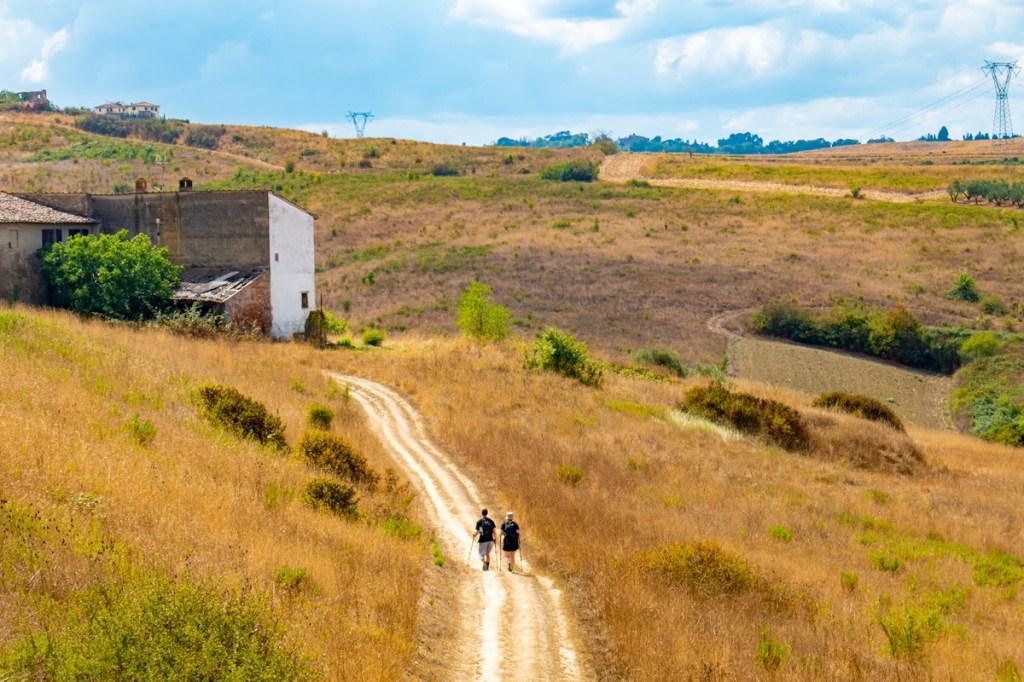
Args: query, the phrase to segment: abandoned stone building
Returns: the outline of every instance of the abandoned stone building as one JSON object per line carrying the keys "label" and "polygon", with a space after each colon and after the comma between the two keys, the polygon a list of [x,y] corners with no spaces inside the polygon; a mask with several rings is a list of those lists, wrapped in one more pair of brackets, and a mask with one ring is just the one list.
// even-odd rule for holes
{"label": "abandoned stone building", "polygon": [[184,267],[181,285],[174,298],[185,303],[198,302],[205,308],[224,314],[230,323],[259,324],[271,337],[287,339],[303,331],[310,308],[315,305],[314,216],[268,191],[191,191],[191,182],[183,179],[180,192],[147,192],[142,181],[134,194],[46,193],[0,194],[0,298],[44,305],[48,295],[40,273],[38,253],[44,246],[80,234],[114,233],[125,228],[131,237],[143,233],[157,246],[166,247],[171,261]]}

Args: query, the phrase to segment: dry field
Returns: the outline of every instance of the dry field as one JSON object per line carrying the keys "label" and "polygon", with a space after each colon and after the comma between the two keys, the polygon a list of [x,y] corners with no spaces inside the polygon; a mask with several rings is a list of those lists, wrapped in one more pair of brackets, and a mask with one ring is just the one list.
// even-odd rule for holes
{"label": "dry field", "polygon": [[[296,647],[319,654],[333,678],[392,678],[438,665],[416,659],[453,630],[424,597],[445,599],[448,573],[433,570],[425,543],[396,540],[376,528],[325,518],[269,491],[294,490],[308,473],[299,463],[226,438],[196,419],[187,388],[210,379],[234,385],[278,409],[294,442],[310,401],[329,401],[339,414],[339,426],[381,471],[387,458],[343,395],[332,395],[321,368],[357,375],[393,386],[414,401],[436,439],[468,470],[484,494],[520,512],[530,561],[558,580],[588,632],[589,652],[604,679],[1016,679],[1024,665],[1020,497],[1024,484],[1019,452],[912,425],[908,437],[876,425],[811,409],[807,394],[740,381],[738,387],[797,406],[815,435],[811,454],[791,454],[683,417],[672,409],[691,383],[657,383],[611,375],[600,391],[522,368],[522,342],[549,324],[574,332],[602,357],[623,362],[631,349],[671,348],[686,361],[721,360],[728,344],[706,324],[713,316],[781,299],[822,306],[842,296],[885,306],[902,303],[928,323],[1019,329],[1023,286],[1017,277],[1023,215],[1014,209],[955,205],[943,199],[897,203],[780,191],[544,182],[537,171],[571,154],[458,148],[390,140],[338,141],[303,133],[230,127],[216,153],[175,146],[171,173],[189,174],[208,187],[267,186],[317,214],[319,286],[326,307],[348,319],[356,331],[372,325],[389,331],[384,350],[315,352],[291,346],[188,341],[14,309],[31,321],[2,345],[0,491],[57,518],[89,523],[119,540],[128,556],[231,585],[248,584],[274,595],[273,570],[300,557],[321,591],[295,601],[273,598],[273,611],[288,623]],[[930,159],[933,151],[892,145],[770,159],[655,159],[643,176],[693,176],[850,190],[926,193],[941,190],[951,177],[1013,177],[1015,165],[980,163],[1002,158],[991,143],[955,144],[955,164]],[[0,175],[7,188],[110,190],[111,184],[154,169],[140,161],[72,160],[43,164],[26,160],[64,134],[50,123],[0,118]],[[512,310],[521,341],[480,348],[452,339],[458,295],[474,277],[491,285],[499,302]],[[1002,298],[1010,312],[996,317],[944,296],[961,269],[970,270],[983,294]],[[9,591],[0,641],[12,642],[25,621],[40,618]],[[41,592],[58,598],[103,576],[45,574]],[[157,426],[153,446],[134,445],[123,429],[136,411]],[[686,548],[704,551],[704,581],[685,573]],[[432,177],[438,162],[457,166],[457,177]],[[913,446],[927,464],[906,464]],[[296,173],[271,170],[295,159]],[[558,473],[578,468],[582,480]]]}
{"label": "dry field", "polygon": [[[192,340],[14,307],[0,310],[0,494],[5,506],[0,521],[0,649],[6,649],[32,631],[60,635],[77,594],[111,585],[131,584],[145,570],[194,579],[228,593],[268,601],[271,615],[286,626],[286,645],[311,660],[326,679],[397,679],[410,667],[417,649],[418,605],[425,579],[426,536],[416,541],[398,539],[382,530],[379,511],[393,502],[384,489],[358,491],[366,522],[344,520],[301,505],[298,492],[314,472],[300,460],[233,437],[201,420],[190,396],[205,381],[230,385],[270,406],[286,425],[286,437],[293,445],[306,429],[306,411],[312,403],[328,404],[336,414],[334,429],[349,439],[381,475],[392,465],[362,421],[361,411],[321,373],[318,355],[303,346]],[[295,592],[274,577],[281,568],[305,569],[311,584]],[[40,525],[26,527],[12,522],[11,509],[36,517]],[[155,429],[147,443],[145,424]]]}
{"label": "dry field", "polygon": [[[806,396],[743,382],[738,387],[788,402],[800,410],[817,443],[809,455],[791,454],[678,415],[672,409],[691,383],[654,383],[612,376],[599,391],[552,375],[524,370],[516,344],[480,348],[461,342],[403,337],[376,353],[327,352],[324,365],[392,385],[412,399],[446,449],[468,470],[484,496],[516,511],[530,540],[524,549],[537,569],[556,576],[590,631],[590,648],[605,679],[661,680],[834,679],[1010,679],[1024,664],[1021,542],[1024,516],[1017,501],[1024,485],[1019,452],[947,433],[913,427],[906,438],[888,428],[811,409]],[[710,562],[696,578],[657,557],[693,543],[714,543],[734,564]],[[575,484],[558,473],[562,465],[578,466],[583,479]],[[924,466],[903,458],[911,443],[925,457]],[[748,580],[738,589],[722,583],[736,573]],[[911,464],[904,474],[893,473],[894,460]]]}

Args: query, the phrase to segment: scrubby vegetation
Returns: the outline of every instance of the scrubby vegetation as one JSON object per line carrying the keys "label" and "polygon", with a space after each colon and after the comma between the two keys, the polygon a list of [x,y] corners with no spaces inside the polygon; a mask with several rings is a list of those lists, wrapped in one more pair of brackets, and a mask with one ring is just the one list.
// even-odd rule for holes
{"label": "scrubby vegetation", "polygon": [[731,426],[742,432],[764,438],[766,442],[791,450],[807,449],[809,441],[807,433],[797,411],[782,403],[740,392],[733,392],[721,383],[715,382],[706,386],[696,386],[688,390],[678,407],[682,410],[713,421]]}
{"label": "scrubby vegetation", "polygon": [[285,426],[279,418],[271,414],[262,403],[243,394],[233,387],[213,384],[206,384],[197,389],[196,394],[202,414],[209,421],[224,428],[238,437],[252,439],[263,445],[268,445],[278,449],[287,449],[287,444],[284,437]]}
{"label": "scrubby vegetation", "polygon": [[545,168],[541,173],[541,177],[546,180],[551,180],[565,182],[592,182],[597,179],[599,167],[596,163],[585,161],[571,161],[552,165]]}
{"label": "scrubby vegetation", "polygon": [[549,328],[540,334],[526,358],[526,366],[559,374],[568,378],[576,379],[586,386],[599,387],[603,381],[603,370],[597,362],[591,359],[585,343],[577,340],[574,335],[553,328]]}
{"label": "scrubby vegetation", "polygon": [[960,423],[971,432],[985,439],[1009,445],[1024,446],[1024,340],[1014,339],[980,355],[956,375],[958,387],[954,392],[951,401],[951,406]]}
{"label": "scrubby vegetation", "polygon": [[283,629],[261,601],[240,591],[223,591],[214,586],[196,583],[188,576],[174,579],[158,574],[148,574],[120,583],[109,583],[77,595],[71,604],[49,616],[44,630],[30,633],[15,643],[6,657],[0,655],[0,668],[23,679],[81,680],[128,679],[182,679],[309,680],[319,678],[312,660],[298,656],[285,645]]}
{"label": "scrubby vegetation", "polygon": [[828,314],[817,315],[807,309],[792,305],[776,304],[765,306],[756,314],[751,323],[751,329],[758,333],[780,337],[799,342],[858,352],[918,368],[950,374],[961,365],[960,346],[971,334],[963,330],[930,328],[922,325],[918,319],[903,306],[897,306],[885,312],[857,304],[838,302]]}
{"label": "scrubby vegetation", "polygon": [[904,430],[902,422],[892,409],[880,401],[871,397],[837,391],[833,391],[819,395],[813,402],[814,406],[839,410],[863,418],[885,423],[900,431]]}
{"label": "scrubby vegetation", "polygon": [[323,509],[339,516],[354,517],[358,512],[356,493],[355,489],[350,486],[328,478],[313,478],[306,482],[302,490],[302,501],[313,509]]}
{"label": "scrubby vegetation", "polygon": [[112,319],[137,321],[152,318],[169,308],[172,294],[177,285],[181,267],[171,264],[166,249],[153,246],[146,235],[139,234],[129,239],[126,229],[115,234],[93,235],[79,235],[50,246],[42,254],[42,270],[56,303],[84,315],[93,314]]}
{"label": "scrubby vegetation", "polygon": [[370,485],[375,484],[379,477],[368,466],[364,457],[342,438],[326,431],[314,430],[305,433],[296,446],[297,452],[317,468],[349,481]]}

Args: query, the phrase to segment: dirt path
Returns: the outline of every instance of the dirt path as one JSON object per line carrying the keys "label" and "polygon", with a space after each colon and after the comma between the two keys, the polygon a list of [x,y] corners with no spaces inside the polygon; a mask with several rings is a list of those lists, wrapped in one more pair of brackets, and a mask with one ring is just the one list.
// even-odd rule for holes
{"label": "dirt path", "polygon": [[[498,556],[492,558],[492,571],[482,572],[475,550],[469,567],[466,561],[473,526],[481,507],[488,504],[476,487],[430,439],[418,413],[394,390],[363,378],[331,373],[334,379],[349,386],[353,398],[362,406],[383,443],[419,490],[437,528],[438,541],[447,560],[445,568],[457,571],[461,631],[444,675],[445,680],[582,680],[594,677],[585,672],[577,654],[568,617],[562,608],[562,595],[550,579],[534,574],[526,560],[514,573],[498,569]],[[524,549],[529,547],[529,528],[524,528]],[[497,521],[501,512],[492,504]],[[508,658],[501,652],[515,652]]]}
{"label": "dirt path", "polygon": [[[850,197],[850,189],[807,185],[799,185],[760,181],[724,180],[697,178],[655,178],[644,174],[644,166],[650,157],[642,154],[621,153],[605,157],[601,165],[599,175],[601,180],[616,183],[624,183],[633,179],[646,181],[652,185],[658,186],[739,191],[769,192],[838,197]],[[861,190],[860,197],[869,200],[898,203],[912,203],[917,201],[939,199],[946,196],[946,191],[940,190],[913,194],[872,190]]]}

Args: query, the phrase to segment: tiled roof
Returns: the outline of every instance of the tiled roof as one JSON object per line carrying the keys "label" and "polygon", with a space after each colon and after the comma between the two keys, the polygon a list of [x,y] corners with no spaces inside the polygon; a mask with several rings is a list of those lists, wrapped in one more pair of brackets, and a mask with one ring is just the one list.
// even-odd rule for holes
{"label": "tiled roof", "polygon": [[264,268],[259,268],[243,272],[234,271],[225,273],[204,268],[190,268],[181,273],[179,289],[172,296],[176,300],[224,303],[249,285],[265,272]]}
{"label": "tiled roof", "polygon": [[61,224],[95,224],[96,221],[89,218],[61,211],[5,193],[0,192],[0,223]]}

